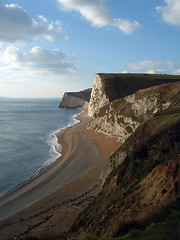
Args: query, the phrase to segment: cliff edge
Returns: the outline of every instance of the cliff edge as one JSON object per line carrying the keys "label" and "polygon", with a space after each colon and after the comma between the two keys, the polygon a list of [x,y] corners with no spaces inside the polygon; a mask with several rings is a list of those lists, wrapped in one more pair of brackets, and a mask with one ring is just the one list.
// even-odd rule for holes
{"label": "cliff edge", "polygon": [[102,107],[111,102],[112,102],[117,99],[123,98],[136,92],[141,89],[143,89],[171,82],[180,81],[180,76],[173,75],[151,74],[134,74],[129,73],[125,74],[116,74],[104,73],[100,73],[95,75],[91,96],[88,109],[88,114],[93,117],[97,117],[96,116]]}
{"label": "cliff edge", "polygon": [[91,91],[93,89],[89,88],[79,92],[68,92],[64,93],[63,97],[60,102],[59,107],[60,108],[74,108],[83,107],[88,103],[90,99]]}

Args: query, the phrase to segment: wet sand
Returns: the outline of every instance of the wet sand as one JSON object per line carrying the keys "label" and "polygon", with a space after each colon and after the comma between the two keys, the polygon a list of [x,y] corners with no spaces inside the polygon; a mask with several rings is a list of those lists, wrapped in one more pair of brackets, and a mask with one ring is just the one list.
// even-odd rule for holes
{"label": "wet sand", "polygon": [[114,138],[108,137],[102,134],[86,129],[87,124],[90,120],[86,113],[79,116],[81,122],[75,126],[67,129],[57,137],[62,146],[62,155],[58,160],[47,167],[38,175],[15,189],[8,195],[0,200],[0,233],[1,239],[5,239],[24,236],[30,236],[42,237],[44,233],[52,235],[58,235],[69,229],[74,221],[82,210],[94,199],[102,188],[101,181],[101,174],[107,163],[109,157],[121,144]]}

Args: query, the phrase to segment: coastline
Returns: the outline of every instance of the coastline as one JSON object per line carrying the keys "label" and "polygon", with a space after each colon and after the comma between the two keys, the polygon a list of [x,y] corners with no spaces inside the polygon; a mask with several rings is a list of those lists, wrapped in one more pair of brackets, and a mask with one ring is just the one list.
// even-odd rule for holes
{"label": "coastline", "polygon": [[[14,214],[0,221],[0,234],[5,239],[13,234],[20,236],[24,234],[42,234],[47,224],[50,231],[62,233],[70,227],[79,213],[98,193],[102,187],[100,183],[100,175],[104,167],[106,166],[108,158],[120,145],[114,138],[110,138],[102,134],[86,129],[86,125],[90,119],[86,112],[78,116],[80,123],[63,131],[58,137],[59,142],[62,146],[62,156],[45,168],[41,170],[39,174],[19,189],[16,190],[6,197],[0,204],[0,216]],[[62,218],[63,212],[65,215],[66,221],[59,220],[60,219],[59,214]],[[57,229],[56,223],[60,221],[61,229]],[[68,216],[69,207],[67,207],[73,203],[74,208],[71,206],[69,215]],[[42,222],[42,218],[45,218],[44,222]],[[78,201],[82,202],[77,204]],[[49,219],[46,217],[51,216]],[[30,223],[28,219],[31,219]]]}
{"label": "coastline", "polygon": [[[63,158],[67,150],[66,144],[64,144],[63,136],[66,135],[66,131],[67,131],[81,123],[81,119],[82,115],[87,113],[83,113],[78,115],[77,116],[76,120],[78,121],[77,124],[73,124],[73,125],[70,124],[66,126],[62,132],[58,131],[57,138],[58,143],[60,144],[62,149],[60,154],[62,155],[57,158],[57,159],[44,167],[43,167],[38,171],[8,192],[0,198],[0,220],[3,219],[1,216],[2,213],[1,208],[2,207],[7,203],[12,201],[22,195],[29,191],[31,188],[33,191],[34,187],[35,187],[44,182],[45,179],[49,177],[49,175],[53,174],[56,169],[57,168],[62,165],[65,161]],[[31,200],[30,204],[33,201]],[[46,193],[49,194],[49,192]],[[15,210],[18,211],[20,210]]]}
{"label": "coastline", "polygon": [[[0,196],[0,205],[2,200],[13,194],[15,192],[22,188],[29,183],[46,171],[48,171],[48,168],[50,168],[52,164],[59,160],[61,160],[60,159],[62,155],[62,146],[59,141],[59,137],[57,137],[64,133],[63,132],[72,127],[73,127],[81,122],[82,121],[78,120],[78,116],[83,114],[85,111],[86,110],[82,109],[81,108],[82,112],[74,115],[72,115],[72,122],[62,128],[60,128],[54,131],[50,134],[47,140],[47,144],[51,147],[53,148],[57,147],[55,146],[49,141],[49,137],[51,137],[51,135],[53,135],[55,136],[57,140],[56,141],[59,146],[58,146],[61,150],[59,151],[57,155],[58,155],[54,160],[51,158],[50,158],[42,164],[42,165],[35,173],[28,177],[23,181],[21,183],[14,187],[9,191],[4,194],[5,195]],[[56,154],[56,149],[54,151]]]}

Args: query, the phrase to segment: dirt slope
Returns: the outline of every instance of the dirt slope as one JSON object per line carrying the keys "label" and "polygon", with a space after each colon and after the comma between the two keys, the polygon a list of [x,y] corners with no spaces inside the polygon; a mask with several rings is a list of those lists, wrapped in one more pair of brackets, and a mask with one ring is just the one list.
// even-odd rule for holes
{"label": "dirt slope", "polygon": [[[169,108],[150,115],[136,130],[126,141],[118,151],[112,155],[110,160],[116,163],[121,156],[125,151],[126,156],[123,162],[113,170],[106,180],[103,190],[99,195],[83,213],[78,218],[71,232],[67,238],[70,239],[80,239],[86,235],[93,235],[101,238],[116,237],[121,236],[130,230],[136,228],[141,230],[157,219],[157,216],[163,217],[167,211],[171,212],[172,207],[176,209],[180,191],[180,90],[179,86],[177,83],[178,91],[172,92],[170,97],[172,102]],[[168,94],[165,98],[169,98],[169,92]]]}

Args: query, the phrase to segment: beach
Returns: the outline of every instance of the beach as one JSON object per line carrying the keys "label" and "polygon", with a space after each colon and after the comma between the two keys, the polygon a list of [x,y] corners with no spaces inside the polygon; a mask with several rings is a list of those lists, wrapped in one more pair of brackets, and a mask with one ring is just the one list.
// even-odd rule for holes
{"label": "beach", "polygon": [[0,233],[1,239],[10,239],[14,237],[29,236],[43,237],[43,234],[57,235],[61,234],[70,229],[74,221],[82,210],[93,200],[102,189],[101,178],[101,173],[107,164],[109,156],[122,144],[115,138],[108,137],[103,134],[88,130],[86,127],[91,118],[85,113],[79,116],[80,123],[67,129],[58,136],[58,140],[62,147],[62,153],[61,157],[44,169],[37,175],[23,183],[0,200]]}

